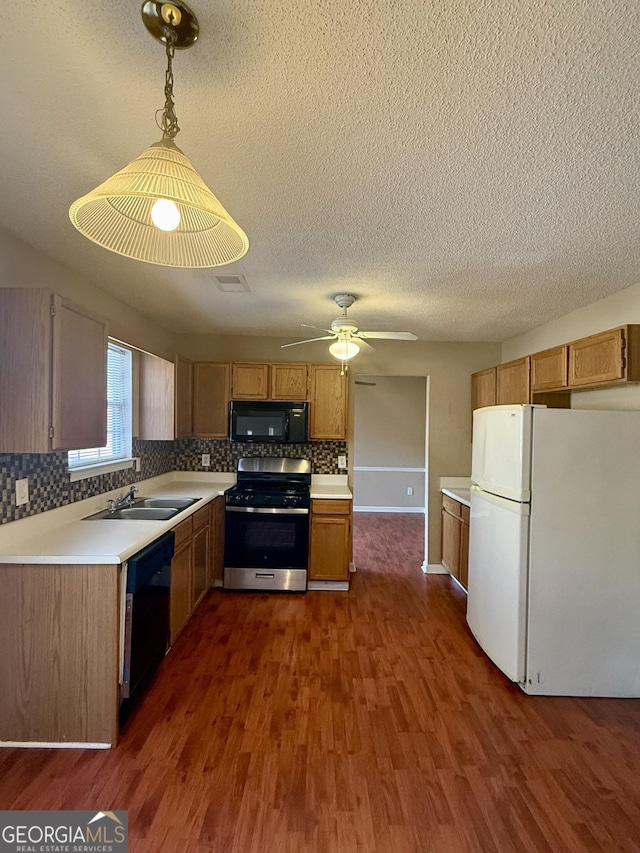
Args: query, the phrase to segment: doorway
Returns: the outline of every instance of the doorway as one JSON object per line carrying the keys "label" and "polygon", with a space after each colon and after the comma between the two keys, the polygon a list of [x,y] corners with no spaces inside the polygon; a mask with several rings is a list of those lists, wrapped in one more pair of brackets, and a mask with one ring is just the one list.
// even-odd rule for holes
{"label": "doorway", "polygon": [[354,384],[353,487],[354,517],[354,562],[366,567],[367,557],[381,548],[409,563],[412,571],[426,565],[426,533],[428,494],[428,377],[356,374]]}

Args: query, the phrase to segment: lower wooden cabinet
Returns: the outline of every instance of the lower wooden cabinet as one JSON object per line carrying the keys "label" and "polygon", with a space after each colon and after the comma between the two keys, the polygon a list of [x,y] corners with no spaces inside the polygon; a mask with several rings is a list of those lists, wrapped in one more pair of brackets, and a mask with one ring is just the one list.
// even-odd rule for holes
{"label": "lower wooden cabinet", "polygon": [[213,505],[209,504],[193,515],[193,563],[192,586],[192,608],[195,609],[209,588],[210,582],[211,550],[211,509]]}
{"label": "lower wooden cabinet", "polygon": [[469,507],[443,493],[442,498],[442,564],[461,584],[466,590],[468,583],[469,522],[470,512]]}
{"label": "lower wooden cabinet", "polygon": [[225,524],[225,500],[223,496],[219,496],[213,501],[212,508],[212,538],[210,572],[209,586],[222,586],[224,571],[224,546]]}
{"label": "lower wooden cabinet", "polygon": [[175,540],[174,556],[171,565],[170,610],[170,623],[171,643],[173,643],[188,620],[192,611],[192,583],[193,561],[193,519],[190,517],[174,528]]}
{"label": "lower wooden cabinet", "polygon": [[348,500],[330,500],[316,499],[311,501],[310,542],[309,570],[308,577],[309,581],[348,581],[349,577],[351,550],[352,502]]}

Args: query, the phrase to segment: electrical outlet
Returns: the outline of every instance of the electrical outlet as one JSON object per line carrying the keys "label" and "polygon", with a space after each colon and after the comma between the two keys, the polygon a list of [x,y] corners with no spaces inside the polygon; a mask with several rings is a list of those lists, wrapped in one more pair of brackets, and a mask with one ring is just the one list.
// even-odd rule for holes
{"label": "electrical outlet", "polygon": [[413,496],[413,487],[407,487],[407,495],[411,496],[412,494]]}
{"label": "electrical outlet", "polygon": [[16,480],[15,486],[16,502],[17,506],[23,505],[29,503],[29,497],[28,478]]}
{"label": "electrical outlet", "polygon": [[201,458],[201,462],[203,467],[210,467],[210,454],[202,454]]}
{"label": "electrical outlet", "polygon": [[134,471],[138,473],[141,471],[141,461],[140,457],[134,457],[133,459],[134,467]]}
{"label": "electrical outlet", "polygon": [[346,455],[339,455],[338,458],[338,468],[343,469],[347,468]]}

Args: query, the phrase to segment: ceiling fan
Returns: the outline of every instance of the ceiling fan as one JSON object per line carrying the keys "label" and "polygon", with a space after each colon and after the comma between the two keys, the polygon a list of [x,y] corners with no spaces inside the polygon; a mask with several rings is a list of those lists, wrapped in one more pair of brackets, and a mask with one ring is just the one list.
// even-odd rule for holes
{"label": "ceiling fan", "polygon": [[329,349],[330,353],[339,360],[345,361],[357,355],[360,350],[372,352],[374,348],[368,343],[368,339],[413,340],[417,340],[417,336],[409,332],[379,331],[361,331],[356,321],[347,316],[347,309],[353,305],[356,299],[352,294],[338,294],[332,298],[342,310],[342,315],[331,322],[330,328],[322,331],[328,331],[328,335],[282,345],[282,348],[299,345],[321,340],[334,340]]}

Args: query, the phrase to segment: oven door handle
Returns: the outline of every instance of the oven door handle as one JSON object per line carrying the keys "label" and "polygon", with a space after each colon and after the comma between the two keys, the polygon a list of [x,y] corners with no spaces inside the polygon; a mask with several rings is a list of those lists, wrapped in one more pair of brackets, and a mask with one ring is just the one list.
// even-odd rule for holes
{"label": "oven door handle", "polygon": [[250,513],[269,514],[284,514],[288,515],[299,514],[309,515],[309,508],[303,508],[271,507],[246,507],[226,506],[226,511],[229,512]]}

